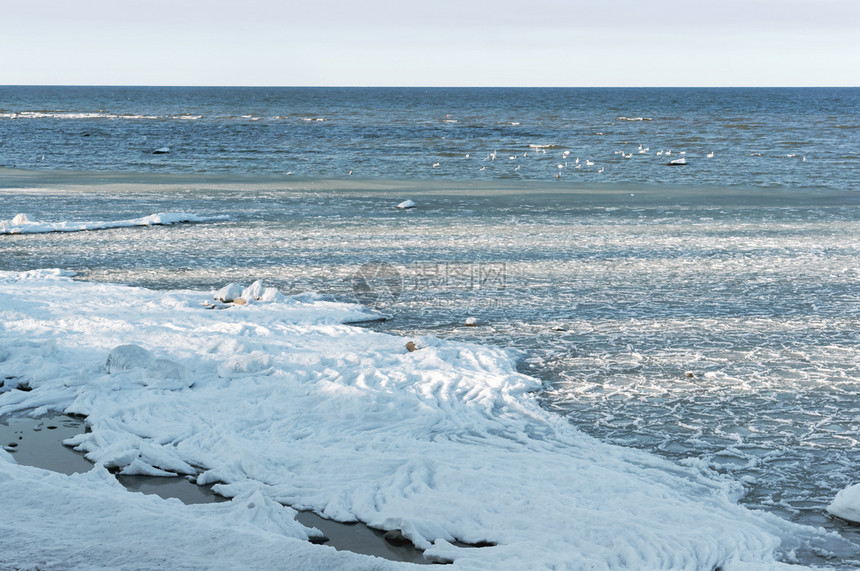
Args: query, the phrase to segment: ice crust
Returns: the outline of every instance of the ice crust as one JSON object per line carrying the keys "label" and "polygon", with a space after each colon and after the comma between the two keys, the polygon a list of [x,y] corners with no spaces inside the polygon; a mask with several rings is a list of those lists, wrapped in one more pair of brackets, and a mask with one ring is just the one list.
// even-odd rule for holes
{"label": "ice crust", "polygon": [[[0,556],[11,562],[26,561],[40,547],[49,556],[113,567],[120,551],[145,569],[161,556],[174,567],[220,567],[247,557],[241,565],[268,568],[394,568],[395,564],[303,543],[308,531],[293,520],[289,505],[343,521],[361,521],[383,530],[398,529],[429,555],[453,560],[455,567],[473,569],[777,569],[789,566],[776,560],[776,553],[825,533],[738,506],[741,486],[693,466],[678,466],[648,454],[598,442],[541,408],[533,395],[541,383],[516,371],[510,354],[501,349],[422,337],[415,352],[405,349],[405,339],[342,324],[372,317],[366,309],[309,294],[208,312],[203,306],[216,292],[164,291],[73,281],[57,270],[0,274],[0,378],[16,379],[0,391],[0,415],[57,411],[86,415],[90,431],[68,441],[98,465],[86,476],[63,476],[16,465],[0,454],[0,502],[6,509],[0,529],[13,547]],[[131,474],[190,474],[234,500],[220,506],[189,506],[123,492],[104,468]],[[489,548],[458,548],[452,540],[493,543]],[[173,369],[152,366],[160,361],[176,364],[183,372],[181,383]],[[77,514],[68,520],[57,516],[57,509]],[[31,391],[10,390],[17,383],[27,383]]]}
{"label": "ice crust", "polygon": [[0,234],[23,234],[57,232],[71,232],[140,226],[169,225],[188,222],[203,222],[221,219],[224,217],[201,217],[194,214],[182,212],[162,212],[138,218],[110,221],[91,221],[73,222],[69,221],[53,222],[41,222],[30,220],[26,214],[22,213],[17,214],[10,220],[0,220]]}

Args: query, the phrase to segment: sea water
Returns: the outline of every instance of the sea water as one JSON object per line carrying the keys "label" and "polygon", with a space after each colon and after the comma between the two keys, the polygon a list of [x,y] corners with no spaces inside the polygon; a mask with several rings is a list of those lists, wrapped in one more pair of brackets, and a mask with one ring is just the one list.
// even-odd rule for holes
{"label": "sea water", "polygon": [[[124,220],[170,210],[226,218],[209,223],[0,237],[3,271],[55,267],[76,271],[79,278],[164,288],[213,287],[259,279],[290,294],[311,290],[371,305],[390,319],[373,327],[410,337],[427,334],[512,347],[521,353],[520,368],[543,380],[542,402],[583,431],[609,442],[636,447],[739,481],[747,492],[741,503],[802,523],[833,529],[860,546],[858,528],[827,516],[824,509],[839,490],[856,481],[860,419],[860,254],[856,176],[859,90],[461,90],[61,88],[1,88],[0,95],[1,219],[23,212],[43,222]],[[802,561],[835,566],[858,564],[804,553]],[[395,209],[405,198],[416,201],[414,210]],[[683,155],[686,166],[665,165]]]}

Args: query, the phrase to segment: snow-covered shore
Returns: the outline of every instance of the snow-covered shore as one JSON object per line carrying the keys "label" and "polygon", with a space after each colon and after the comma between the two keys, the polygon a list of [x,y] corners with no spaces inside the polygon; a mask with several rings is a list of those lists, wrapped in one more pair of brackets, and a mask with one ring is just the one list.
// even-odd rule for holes
{"label": "snow-covered shore", "polygon": [[[455,567],[493,569],[758,569],[781,568],[775,553],[788,553],[802,541],[825,541],[824,533],[737,506],[741,487],[691,467],[678,466],[641,452],[603,444],[576,431],[565,420],[540,408],[531,394],[540,388],[539,381],[516,372],[511,357],[503,350],[424,337],[415,340],[417,351],[406,350],[405,339],[342,324],[374,317],[363,308],[311,294],[214,310],[203,307],[214,292],[152,290],[71,280],[60,271],[0,272],[0,415],[62,411],[85,415],[90,431],[72,440],[97,466],[86,475],[68,476],[14,464],[11,454],[0,453],[0,500],[7,515],[0,522],[0,531],[9,541],[0,558],[3,564],[58,566],[112,566],[202,568],[237,563],[257,568],[392,568],[402,565],[305,543],[311,531],[294,521],[292,506],[344,521],[361,520],[376,528],[400,530],[430,556],[454,561]],[[129,493],[116,484],[107,469],[140,474],[192,474],[234,501],[216,506],[195,506]],[[105,367],[111,350],[124,345],[138,346],[141,357]],[[492,543],[490,547],[458,548],[452,540]]]}

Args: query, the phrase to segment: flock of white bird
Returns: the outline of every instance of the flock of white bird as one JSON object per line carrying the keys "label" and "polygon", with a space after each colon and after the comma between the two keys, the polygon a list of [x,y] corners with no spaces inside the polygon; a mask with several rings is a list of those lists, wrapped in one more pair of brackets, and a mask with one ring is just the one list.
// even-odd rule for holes
{"label": "flock of white bird", "polygon": [[[571,159],[571,151],[565,150],[560,154],[561,161],[557,165],[555,179],[561,178],[563,172],[567,169],[575,170],[583,168],[596,166],[596,162],[590,159],[581,160],[579,156]],[[531,144],[529,146],[534,156],[541,157],[547,154],[552,145],[545,145]],[[686,151],[675,152],[679,158],[671,160],[665,164],[678,165],[686,165]],[[525,151],[520,154],[507,154],[507,161],[517,161],[528,158],[530,151]],[[494,150],[482,158],[481,163],[493,162],[500,158],[498,150]],[[674,150],[659,150],[655,152],[655,157],[672,157]],[[634,152],[626,152],[622,150],[616,150],[614,154],[629,160],[634,156]],[[639,144],[636,155],[646,155],[650,153],[650,147]],[[607,167],[603,164],[596,172],[601,175]],[[512,171],[516,172],[520,170],[522,163],[517,163]],[[441,162],[432,163],[432,168],[438,168],[442,166]],[[489,167],[483,163],[478,170],[483,172]],[[715,152],[706,153],[706,158],[714,158]],[[472,159],[471,153],[466,153],[464,159]]]}

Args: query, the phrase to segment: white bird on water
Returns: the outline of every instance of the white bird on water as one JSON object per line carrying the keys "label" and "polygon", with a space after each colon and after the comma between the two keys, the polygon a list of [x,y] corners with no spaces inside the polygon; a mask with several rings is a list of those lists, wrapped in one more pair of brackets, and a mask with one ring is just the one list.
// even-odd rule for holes
{"label": "white bird on water", "polygon": [[586,166],[594,166],[595,163],[594,162],[590,160],[586,160]]}
{"label": "white bird on water", "polygon": [[707,154],[707,158],[713,158],[715,155],[715,153],[713,152],[711,152]]}
{"label": "white bird on water", "polygon": [[606,167],[600,167],[602,168],[598,170],[598,174],[600,174],[604,172],[605,168]]}

